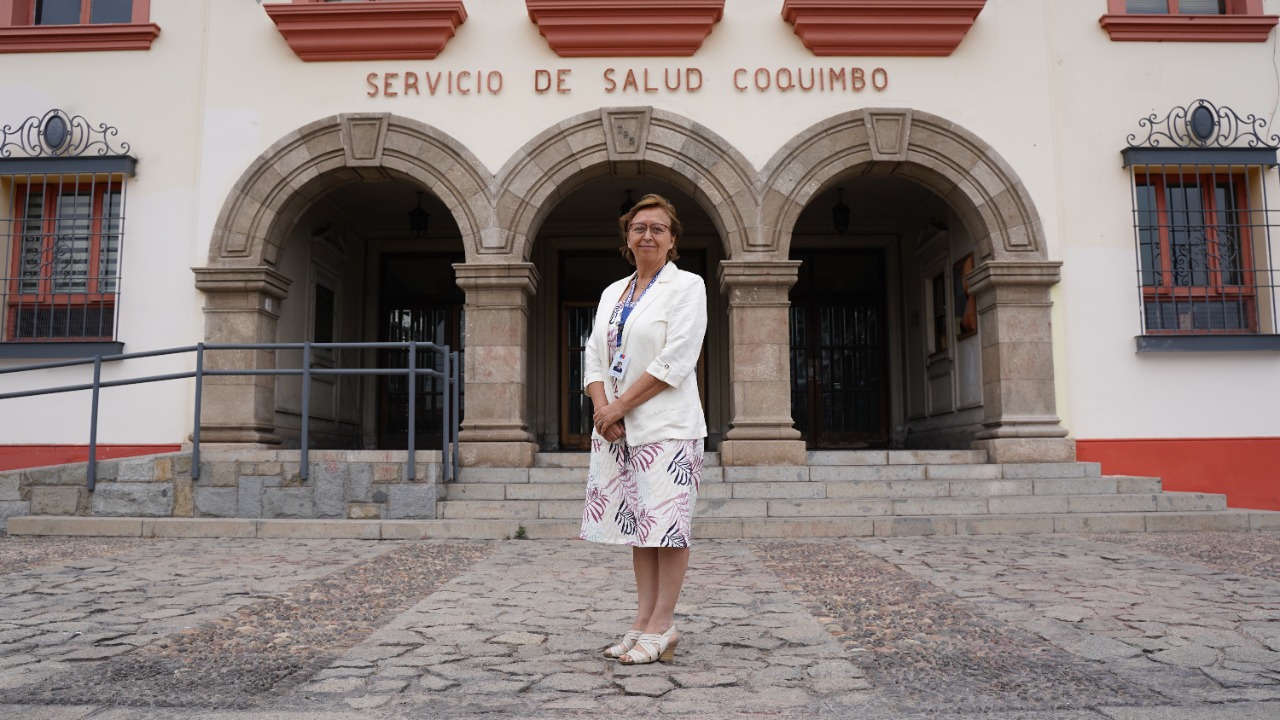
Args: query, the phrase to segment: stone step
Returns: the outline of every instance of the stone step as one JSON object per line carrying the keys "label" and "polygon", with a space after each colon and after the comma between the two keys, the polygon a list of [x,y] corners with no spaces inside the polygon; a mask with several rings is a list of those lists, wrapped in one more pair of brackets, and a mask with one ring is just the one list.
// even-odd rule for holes
{"label": "stone step", "polygon": [[[590,456],[588,452],[541,452],[534,455],[534,468],[588,468]],[[720,454],[716,451],[709,451],[704,453],[704,467],[718,467],[720,462]]]}
{"label": "stone step", "polygon": [[[1081,495],[1160,494],[1160,480],[1153,478],[1119,478],[1115,477],[1051,479],[946,480],[808,481],[723,482],[705,473],[698,497],[709,500],[745,499],[842,499],[892,499],[950,497],[961,498],[1023,496],[1043,497]],[[483,482],[453,483],[445,485],[447,501],[556,500],[582,499],[585,491],[585,474],[579,472],[566,482],[487,483]]]}
{"label": "stone step", "polygon": [[[1174,512],[1007,516],[802,517],[782,518],[697,519],[694,523],[695,545],[698,540],[928,535],[943,534],[1018,534],[1041,533],[1221,531],[1280,530],[1280,511],[1232,510],[1186,513]],[[461,539],[567,539],[579,537],[579,519],[369,520],[294,520],[118,517],[26,516],[9,519],[9,535],[188,538],[211,537],[320,539],[339,538],[372,540]]]}
{"label": "stone step", "polygon": [[[806,452],[807,465],[813,467],[864,467],[914,465],[989,465],[986,452],[981,450],[822,450]],[[1097,476],[1100,470],[1099,463],[1076,462],[1072,463],[1039,463],[1009,464],[1004,467],[1013,468],[1018,477],[1064,477]],[[589,452],[545,452],[534,455],[534,468],[586,468],[589,464]],[[704,467],[720,467],[719,452],[711,451],[704,454]]]}
{"label": "stone step", "polygon": [[986,452],[982,450],[860,450],[852,451],[830,450],[820,450],[806,452],[808,466],[814,466],[924,464],[985,464],[987,460]]}
{"label": "stone step", "polygon": [[[1065,495],[1053,496],[1021,495],[989,497],[855,498],[783,499],[755,498],[698,498],[696,518],[727,519],[806,517],[967,516],[1028,516],[1165,512],[1185,513],[1221,511],[1226,509],[1225,495],[1197,493],[1153,493],[1149,494]],[[579,489],[577,496],[534,499],[474,500],[448,500],[438,503],[437,516],[446,519],[570,519],[580,517],[583,505]],[[570,495],[573,489],[565,487],[554,495]]]}

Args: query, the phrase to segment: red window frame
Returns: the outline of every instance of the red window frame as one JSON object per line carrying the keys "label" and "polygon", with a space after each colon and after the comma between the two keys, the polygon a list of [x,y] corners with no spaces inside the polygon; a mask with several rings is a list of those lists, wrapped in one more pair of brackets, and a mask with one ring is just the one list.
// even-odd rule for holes
{"label": "red window frame", "polygon": [[[1155,226],[1142,216],[1135,201],[1138,230],[1156,231],[1158,240],[1159,267],[1147,267],[1140,251],[1138,260],[1144,307],[1150,301],[1181,301],[1202,303],[1240,301],[1244,303],[1247,326],[1237,329],[1181,329],[1145,328],[1148,335],[1215,333],[1220,334],[1251,334],[1259,332],[1255,286],[1249,279],[1254,271],[1253,248],[1249,217],[1250,213],[1246,177],[1239,173],[1168,173],[1139,171],[1134,174],[1135,194],[1143,187],[1152,186],[1155,203]],[[1238,234],[1239,267],[1223,269],[1220,260],[1221,254],[1205,251],[1206,268],[1180,271],[1207,274],[1207,284],[1179,284],[1175,282],[1179,270],[1174,267],[1173,235],[1178,228],[1203,228],[1206,246],[1215,241],[1222,223],[1216,221],[1225,212],[1226,226],[1234,228]],[[1199,224],[1175,224],[1169,208],[1169,191],[1171,187],[1198,187],[1201,205]],[[1218,209],[1217,191],[1222,184],[1233,195],[1234,208]],[[1241,280],[1238,284],[1224,283],[1224,276],[1227,272],[1238,274]],[[1148,274],[1157,278],[1155,283],[1148,283]]]}
{"label": "red window frame", "polygon": [[1249,42],[1266,42],[1280,20],[1280,16],[1263,14],[1263,0],[1226,0],[1225,14],[1179,14],[1176,0],[1169,0],[1169,12],[1164,14],[1128,13],[1125,0],[1107,0],[1107,12],[1098,21],[1113,41]]}
{"label": "red window frame", "polygon": [[[104,207],[108,193],[114,193],[120,197],[120,207],[123,212],[123,187],[120,181],[87,181],[53,184],[44,187],[39,218],[27,216],[28,195],[36,189],[24,184],[16,189],[15,215],[12,221],[17,230],[12,245],[10,286],[7,293],[9,318],[7,341],[100,339],[107,336],[53,336],[48,338],[16,336],[18,324],[16,316],[20,309],[37,308],[98,308],[106,312],[113,311],[118,291],[118,265],[123,232],[123,215],[117,218],[119,224],[115,231],[117,272],[106,276],[101,274],[105,216]],[[58,239],[59,205],[66,196],[80,195],[91,192],[89,239],[83,290],[67,292],[57,290],[49,263],[41,262],[36,292],[24,291],[23,287],[31,278],[23,276],[23,259],[26,251],[29,223],[40,222],[40,257],[45,258],[54,252],[53,245]]]}
{"label": "red window frame", "polygon": [[132,0],[131,20],[127,23],[105,23],[93,24],[88,22],[89,2],[81,3],[82,23],[71,25],[35,25],[35,0],[0,0],[0,53],[60,52],[120,50],[148,50],[161,29],[150,21],[151,0]]}

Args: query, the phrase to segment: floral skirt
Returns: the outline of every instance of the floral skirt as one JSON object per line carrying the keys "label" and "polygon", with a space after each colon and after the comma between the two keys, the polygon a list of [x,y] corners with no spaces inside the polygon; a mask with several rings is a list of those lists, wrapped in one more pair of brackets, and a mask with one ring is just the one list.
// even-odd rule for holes
{"label": "floral skirt", "polygon": [[585,504],[580,538],[595,542],[643,547],[689,548],[691,540],[691,521],[700,483],[703,460],[703,440],[669,440],[638,446],[626,446],[625,440],[610,444],[597,434],[593,434]]}

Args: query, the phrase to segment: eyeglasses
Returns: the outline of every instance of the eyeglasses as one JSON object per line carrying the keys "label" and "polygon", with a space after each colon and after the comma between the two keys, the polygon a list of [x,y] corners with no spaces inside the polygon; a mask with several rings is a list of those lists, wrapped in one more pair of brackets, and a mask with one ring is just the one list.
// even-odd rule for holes
{"label": "eyeglasses", "polygon": [[647,225],[640,223],[629,225],[628,229],[631,235],[641,237],[647,232],[651,234],[654,238],[660,238],[665,236],[669,230],[668,226],[661,224],[655,224]]}

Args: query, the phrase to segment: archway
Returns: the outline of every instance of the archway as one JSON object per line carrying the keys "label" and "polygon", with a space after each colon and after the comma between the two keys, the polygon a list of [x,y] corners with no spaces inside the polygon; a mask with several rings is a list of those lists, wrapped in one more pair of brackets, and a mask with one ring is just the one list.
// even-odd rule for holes
{"label": "archway", "polygon": [[[410,193],[422,189],[443,212],[436,222],[451,220],[454,236],[464,258],[475,254],[479,236],[492,226],[489,174],[469,150],[442,132],[416,121],[387,114],[347,114],[322,119],[294,131],[263,152],[242,175],[225,202],[214,228],[207,267],[195,269],[197,288],[206,293],[206,341],[210,343],[256,343],[277,341],[281,304],[296,283],[281,266],[282,252],[300,225],[320,199],[353,185],[374,181],[390,181]],[[276,381],[270,376],[212,378],[206,383],[202,438],[214,442],[278,443]],[[271,367],[277,359],[246,351],[210,358],[210,366]]]}
{"label": "archway", "polygon": [[1048,258],[1043,231],[1035,207],[1016,174],[987,142],[949,121],[927,113],[905,109],[864,109],[833,117],[804,131],[777,152],[761,173],[764,197],[773,199],[775,218],[766,246],[774,252],[790,253],[793,227],[814,198],[850,177],[881,177],[908,180],[930,190],[961,223],[975,252],[974,267],[961,278],[975,299],[982,364],[982,428],[973,434],[972,447],[988,450],[989,459],[1000,463],[1074,460],[1074,447],[1056,414],[1048,287],[1057,282],[1061,263]]}

